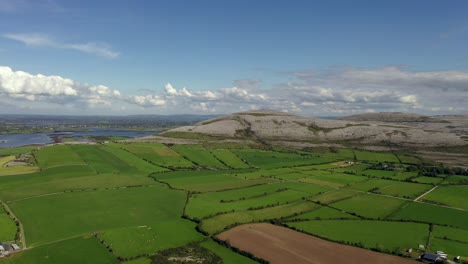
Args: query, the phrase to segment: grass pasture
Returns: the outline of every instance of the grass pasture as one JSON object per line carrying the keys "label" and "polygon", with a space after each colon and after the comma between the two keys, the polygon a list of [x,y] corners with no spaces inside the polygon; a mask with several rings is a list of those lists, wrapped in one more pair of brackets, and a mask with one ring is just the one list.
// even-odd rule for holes
{"label": "grass pasture", "polygon": [[37,148],[38,147],[32,146],[21,146],[23,147],[7,148],[0,148],[0,156],[18,156],[18,155],[32,152],[33,150]]}
{"label": "grass pasture", "polygon": [[43,147],[35,151],[34,154],[38,163],[38,164],[41,169],[45,169],[55,167],[65,166],[72,165],[86,165],[85,161],[75,152],[73,150],[69,145],[52,145],[54,146]]}
{"label": "grass pasture", "polygon": [[14,221],[6,214],[1,212],[0,217],[0,241],[11,241],[15,240],[15,236],[16,234],[17,228]]}
{"label": "grass pasture", "polygon": [[363,182],[359,182],[346,187],[344,188],[354,190],[367,192],[373,190],[374,190],[395,184],[395,182],[390,180],[378,179],[372,179]]}
{"label": "grass pasture", "polygon": [[[34,151],[40,171],[0,177],[0,199],[6,203],[23,224],[28,249],[0,262],[17,264],[28,263],[147,263],[161,260],[173,253],[197,247],[206,253],[212,252],[222,258],[225,263],[253,263],[247,259],[205,237],[202,233],[216,234],[236,225],[254,222],[279,221],[305,232],[332,240],[398,254],[407,248],[416,248],[418,244],[426,244],[429,232],[429,224],[433,224],[430,250],[443,250],[450,254],[467,255],[463,247],[468,245],[468,206],[466,202],[468,186],[456,185],[465,182],[466,176],[428,177],[405,171],[406,165],[401,165],[393,171],[368,168],[380,168],[376,163],[399,163],[395,154],[366,151],[356,151],[357,162],[353,150],[317,148],[321,152],[302,151],[279,147],[263,150],[246,147],[217,144],[189,145],[167,145],[156,143],[113,143],[87,145],[58,145],[43,147]],[[0,208],[0,241],[14,240],[17,228],[14,222]],[[9,150],[0,160],[0,165],[15,158],[15,150]],[[418,202],[411,201],[437,184],[442,184]],[[109,245],[113,253],[109,253],[100,240]],[[403,164],[412,159],[399,156]]]}
{"label": "grass pasture", "polygon": [[444,239],[452,240],[461,242],[466,243],[468,244],[468,230],[464,229],[455,228],[442,226],[435,225],[433,229],[433,234],[432,232],[433,237],[437,238]]}
{"label": "grass pasture", "polygon": [[103,150],[97,146],[85,145],[72,145],[71,147],[81,158],[86,164],[95,170],[98,174],[103,173],[110,173],[127,172],[134,173],[136,172],[135,168],[128,165],[125,161],[118,158],[111,153],[107,152]]}
{"label": "grass pasture", "polygon": [[321,157],[310,155],[302,155],[294,153],[288,153],[272,151],[254,150],[249,149],[247,150],[238,150],[232,151],[237,155],[250,164],[256,167],[264,169],[268,169],[286,167],[293,167],[298,166],[318,164],[329,163],[336,160],[331,158],[325,157]]}
{"label": "grass pasture", "polygon": [[297,188],[302,184],[288,183],[274,183],[221,192],[214,192],[199,194],[192,194],[186,208],[186,214],[191,217],[200,219],[215,214],[225,212],[245,210],[252,208],[257,208],[283,204],[291,202],[328,190],[320,186],[306,185],[307,188]]}
{"label": "grass pasture", "polygon": [[113,155],[119,159],[125,162],[129,166],[134,168],[130,171],[138,171],[143,173],[148,174],[156,172],[161,172],[168,171],[167,169],[157,166],[151,163],[146,161],[139,157],[135,155],[116,146],[112,146],[108,144],[101,147],[101,149]]}
{"label": "grass pasture", "polygon": [[420,164],[421,162],[422,161],[418,158],[413,156],[403,155],[397,155],[401,162],[401,163],[408,164]]}
{"label": "grass pasture", "polygon": [[360,193],[354,191],[348,190],[333,190],[310,198],[311,201],[317,202],[323,204],[331,204],[331,203],[347,199],[353,197],[357,195],[360,195]]}
{"label": "grass pasture", "polygon": [[368,178],[366,177],[349,174],[344,174],[335,173],[331,174],[324,174],[300,179],[299,181],[303,182],[308,183],[327,186],[334,187],[342,187],[358,182],[362,182],[368,180]]}
{"label": "grass pasture", "polygon": [[195,230],[196,224],[187,220],[181,219],[172,219],[174,220],[159,222],[151,225],[135,226],[109,230],[99,235],[99,238],[104,240],[113,250],[114,254],[123,258],[128,258],[148,254],[152,254],[158,251],[182,246],[195,241],[201,240],[203,236]]}
{"label": "grass pasture", "polygon": [[462,242],[444,239],[437,238],[433,238],[431,241],[430,249],[433,251],[442,251],[449,255],[449,258],[452,259],[456,256],[468,256],[468,243],[464,243]]}
{"label": "grass pasture", "polygon": [[250,208],[255,208],[266,207],[274,205],[279,205],[298,200],[305,196],[304,193],[292,190],[285,190],[261,196],[261,197],[242,200],[235,202],[227,202],[205,201],[201,199],[196,196],[192,199],[187,207],[186,212],[190,217],[201,218],[216,214],[217,213],[235,211],[246,210]]}
{"label": "grass pasture", "polygon": [[297,171],[291,168],[281,168],[277,169],[271,169],[265,170],[263,169],[251,171],[243,173],[236,173],[235,176],[240,178],[249,179],[264,177],[275,177],[278,175],[283,175],[288,174],[297,173]]}
{"label": "grass pasture", "polygon": [[436,189],[423,197],[423,199],[428,201],[437,203],[438,204],[442,204],[447,206],[459,208],[463,209],[468,210],[468,205],[467,201],[468,193],[468,186],[443,186]]}
{"label": "grass pasture", "polygon": [[442,178],[436,177],[432,177],[423,176],[415,178],[414,178],[411,180],[418,183],[429,184],[434,184],[432,185],[438,184],[444,179]]}
{"label": "grass pasture", "polygon": [[251,167],[239,158],[239,157],[229,150],[225,149],[214,149],[209,151],[218,159],[228,166],[235,169],[242,169],[249,168]]}
{"label": "grass pasture", "polygon": [[201,228],[209,234],[215,234],[222,231],[231,226],[246,223],[271,220],[272,219],[286,218],[287,217],[299,214],[318,208],[320,205],[306,201],[300,201],[292,203],[273,207],[256,210],[241,211],[218,215],[201,221]]}
{"label": "grass pasture", "polygon": [[291,217],[290,219],[309,220],[315,220],[334,219],[359,219],[359,217],[346,213],[341,210],[325,206],[324,206],[315,210],[296,216]]}
{"label": "grass pasture", "polygon": [[23,224],[28,245],[37,246],[46,243],[99,231],[104,231],[118,228],[135,226],[150,225],[160,221],[171,220],[181,216],[185,200],[185,192],[170,190],[164,187],[155,186],[144,188],[132,188],[101,191],[92,191],[68,193],[46,196],[9,203],[10,207]]}
{"label": "grass pasture", "polygon": [[4,167],[7,163],[14,160],[15,158],[15,156],[3,156],[5,157],[0,157],[0,167]]}
{"label": "grass pasture", "polygon": [[133,143],[131,144],[114,144],[111,146],[117,146],[122,148],[136,155],[144,160],[163,167],[180,168],[187,168],[196,167],[193,163],[186,159],[175,151],[168,147],[162,144],[156,143]]}
{"label": "grass pasture", "polygon": [[144,175],[132,175],[116,173],[106,173],[98,175],[87,166],[66,166],[62,167],[58,167],[31,174],[0,177],[0,197],[6,201],[9,201],[51,193],[64,192],[69,192],[77,190],[90,189],[111,188],[128,186],[147,185],[153,185],[157,184],[154,180]]}
{"label": "grass pasture", "polygon": [[39,168],[36,166],[23,165],[19,166],[6,166],[9,162],[15,160],[16,156],[3,156],[5,157],[0,157],[0,176],[13,175],[24,174],[31,173],[39,171]]}
{"label": "grass pasture", "polygon": [[377,193],[393,196],[407,198],[412,199],[410,198],[415,198],[429,190],[433,187],[432,185],[412,183],[404,182],[400,182],[394,181],[394,184],[382,187],[375,191]]}
{"label": "grass pasture", "polygon": [[354,150],[354,152],[358,161],[376,162],[377,163],[381,162],[384,163],[400,163],[398,159],[393,153],[375,152],[360,150]]}
{"label": "grass pasture", "polygon": [[398,173],[397,171],[387,170],[382,170],[368,169],[370,170],[365,170],[360,173],[361,174],[367,176],[378,178],[391,178],[397,175]]}
{"label": "grass pasture", "polygon": [[443,180],[442,184],[446,185],[459,184],[468,184],[468,176],[452,175],[450,176],[449,176]]}
{"label": "grass pasture", "polygon": [[390,217],[391,219],[396,220],[405,220],[421,222],[430,223],[441,225],[446,225],[460,228],[464,229],[468,229],[468,212],[449,208],[440,207],[440,206],[422,203],[412,202],[402,208]]}
{"label": "grass pasture", "polygon": [[419,244],[425,244],[429,233],[429,225],[417,223],[396,222],[365,220],[321,220],[319,221],[293,222],[286,224],[296,229],[321,237],[335,241],[356,244],[368,248],[372,248],[389,251],[395,251],[398,253],[407,248],[413,248]]}
{"label": "grass pasture", "polygon": [[19,252],[8,258],[3,259],[0,263],[11,264],[65,264],[93,264],[97,263],[102,264],[113,264],[117,263],[117,258],[106,249],[104,245],[99,242],[95,237],[79,237],[71,239],[33,248],[25,251]]}
{"label": "grass pasture", "polygon": [[367,218],[382,219],[394,212],[400,208],[407,203],[407,201],[399,199],[367,194],[363,194],[335,203],[334,203],[329,206],[354,214]]}
{"label": "grass pasture", "polygon": [[201,145],[175,145],[171,147],[171,148],[198,166],[215,168],[224,169],[227,167],[219,161],[212,153],[208,151]]}
{"label": "grass pasture", "polygon": [[258,185],[275,182],[275,180],[266,178],[250,179],[243,179],[227,174],[201,175],[196,177],[190,176],[188,172],[186,177],[170,178],[166,178],[161,180],[167,183],[174,188],[188,190],[194,192],[200,192],[217,191],[234,189],[241,188]]}

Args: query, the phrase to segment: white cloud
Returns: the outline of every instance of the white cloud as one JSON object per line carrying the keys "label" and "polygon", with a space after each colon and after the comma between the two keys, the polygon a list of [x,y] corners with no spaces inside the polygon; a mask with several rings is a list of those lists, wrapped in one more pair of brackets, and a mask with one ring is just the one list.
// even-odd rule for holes
{"label": "white cloud", "polygon": [[17,41],[22,43],[28,46],[43,47],[74,50],[99,56],[111,59],[114,59],[120,56],[120,53],[113,51],[110,46],[105,44],[89,43],[62,43],[55,40],[48,35],[36,33],[30,34],[4,34],[3,37],[9,39]]}
{"label": "white cloud", "polygon": [[0,92],[4,92],[9,94],[48,95],[57,95],[76,96],[78,93],[74,87],[74,82],[69,79],[63,78],[59,76],[45,76],[40,74],[36,75],[32,75],[28,73],[20,71],[14,71],[10,68],[0,66]]}
{"label": "white cloud", "polygon": [[13,71],[10,67],[0,66],[0,95],[4,98],[10,98],[16,100],[23,100],[40,102],[44,102],[63,105],[68,104],[77,106],[102,104],[103,105],[110,105],[112,101],[121,98],[120,92],[103,85],[92,86],[74,81],[70,79],[59,76],[47,76],[39,74],[35,75],[21,71]]}
{"label": "white cloud", "polygon": [[26,102],[28,107],[53,105],[67,106],[70,111],[74,108],[77,114],[83,111],[106,111],[110,113],[120,113],[121,109],[126,109],[127,113],[162,113],[171,114],[194,113],[198,114],[209,113],[228,113],[256,109],[270,109],[300,113],[304,115],[341,115],[367,112],[390,111],[404,111],[426,113],[467,113],[468,91],[463,87],[468,87],[468,72],[459,71],[427,72],[413,72],[400,68],[358,69],[350,68],[324,72],[305,72],[291,73],[287,76],[288,82],[278,84],[272,89],[261,89],[257,80],[250,80],[235,81],[233,87],[208,90],[194,90],[186,88],[178,88],[168,83],[158,91],[126,95],[105,85],[90,85],[59,76],[36,75],[0,66],[0,112],[3,104],[15,102],[14,105]]}

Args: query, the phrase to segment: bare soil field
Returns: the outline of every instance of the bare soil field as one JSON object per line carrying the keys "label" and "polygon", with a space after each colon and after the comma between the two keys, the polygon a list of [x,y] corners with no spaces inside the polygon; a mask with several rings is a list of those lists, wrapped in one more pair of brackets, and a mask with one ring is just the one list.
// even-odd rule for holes
{"label": "bare soil field", "polygon": [[420,263],[411,260],[359,248],[331,242],[311,236],[286,228],[269,224],[261,223],[259,224],[248,224],[235,227],[218,235],[219,239],[229,242],[232,246],[251,253],[258,257],[266,260],[273,264],[278,263],[315,264],[338,263],[361,264],[365,263],[380,264],[411,264]]}

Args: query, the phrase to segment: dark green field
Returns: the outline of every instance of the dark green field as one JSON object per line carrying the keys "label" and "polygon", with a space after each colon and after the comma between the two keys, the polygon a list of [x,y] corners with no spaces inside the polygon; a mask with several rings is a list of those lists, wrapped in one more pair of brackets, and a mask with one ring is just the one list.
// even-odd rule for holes
{"label": "dark green field", "polygon": [[[59,145],[43,147],[39,149],[27,148],[0,150],[5,162],[22,153],[33,153],[38,171],[0,177],[0,198],[13,213],[13,217],[2,207],[0,211],[0,240],[18,243],[27,249],[0,261],[0,263],[118,263],[141,264],[155,263],[169,256],[184,257],[190,249],[227,263],[252,263],[256,262],[212,241],[209,237],[239,224],[265,221],[284,225],[331,240],[395,254],[431,241],[430,250],[443,250],[452,255],[468,256],[465,249],[468,244],[468,215],[466,186],[456,185],[465,180],[462,176],[427,177],[405,169],[411,164],[419,164],[416,158],[385,153],[341,149],[330,151],[309,152],[283,148],[278,150],[260,150],[234,143],[224,144],[168,145],[157,143],[124,143],[120,142],[94,145]],[[391,169],[378,169],[383,162],[393,164]],[[17,232],[24,232],[24,241],[18,237]],[[435,187],[437,188],[414,201],[419,196]],[[18,228],[14,221],[14,216],[22,224]],[[82,254],[72,254],[77,247]],[[431,223],[433,231],[429,232]]]}

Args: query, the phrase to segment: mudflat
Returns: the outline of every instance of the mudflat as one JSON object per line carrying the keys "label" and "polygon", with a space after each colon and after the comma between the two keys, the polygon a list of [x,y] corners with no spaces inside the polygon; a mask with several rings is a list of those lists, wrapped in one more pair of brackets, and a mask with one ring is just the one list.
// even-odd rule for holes
{"label": "mudflat", "polygon": [[267,260],[273,264],[278,263],[290,263],[303,264],[319,263],[323,264],[334,263],[362,264],[362,263],[385,264],[414,264],[418,262],[396,256],[389,255],[355,247],[339,244],[301,233],[287,228],[269,224],[261,223],[259,224],[248,224],[235,227],[218,235],[219,239],[229,242],[232,246],[251,253],[258,257]]}

